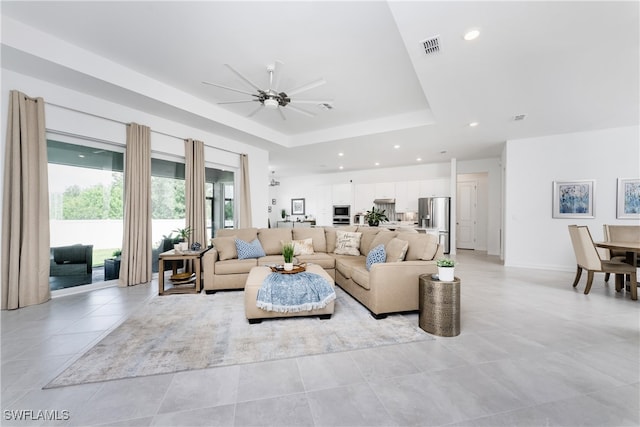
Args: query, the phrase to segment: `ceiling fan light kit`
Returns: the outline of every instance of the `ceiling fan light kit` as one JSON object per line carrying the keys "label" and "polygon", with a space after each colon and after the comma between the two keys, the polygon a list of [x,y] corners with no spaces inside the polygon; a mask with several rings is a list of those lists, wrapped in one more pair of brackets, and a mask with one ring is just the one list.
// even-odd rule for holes
{"label": "ceiling fan light kit", "polygon": [[255,99],[240,101],[219,102],[218,104],[230,104],[256,102],[260,103],[257,109],[251,112],[247,117],[252,117],[264,107],[271,110],[278,110],[283,120],[286,120],[283,110],[285,108],[310,117],[315,117],[314,113],[289,105],[290,103],[309,104],[314,104],[326,106],[325,110],[333,109],[332,100],[294,100],[289,97],[313,89],[326,83],[324,79],[319,79],[293,89],[288,92],[277,92],[277,84],[278,80],[274,79],[277,67],[277,64],[283,64],[279,61],[266,67],[269,74],[269,88],[264,90],[236,70],[229,63],[224,65],[242,80],[255,89],[254,93],[214,83],[204,81],[202,83],[251,96]]}

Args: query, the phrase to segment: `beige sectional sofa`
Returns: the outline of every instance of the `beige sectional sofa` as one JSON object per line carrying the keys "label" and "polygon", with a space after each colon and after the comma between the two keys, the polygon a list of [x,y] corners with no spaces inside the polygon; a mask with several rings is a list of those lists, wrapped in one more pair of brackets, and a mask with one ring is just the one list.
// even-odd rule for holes
{"label": "beige sectional sofa", "polygon": [[[436,260],[444,254],[434,235],[391,231],[382,228],[347,226],[349,227],[273,228],[220,229],[213,241],[213,248],[205,253],[202,260],[204,282],[203,287],[208,294],[219,290],[243,289],[251,268],[259,265],[283,264],[282,242],[312,240],[313,253],[295,256],[297,261],[318,264],[335,280],[336,284],[368,308],[375,317],[383,317],[389,313],[418,310],[418,276],[437,272]],[[249,242],[258,239],[265,253],[261,258],[238,259],[235,243],[236,238]],[[346,233],[359,233],[359,247],[353,255],[335,254],[339,231],[343,239]],[[387,262],[373,264],[370,269],[366,270],[366,258],[370,251],[382,243],[387,251]],[[339,252],[342,247],[338,242]]]}

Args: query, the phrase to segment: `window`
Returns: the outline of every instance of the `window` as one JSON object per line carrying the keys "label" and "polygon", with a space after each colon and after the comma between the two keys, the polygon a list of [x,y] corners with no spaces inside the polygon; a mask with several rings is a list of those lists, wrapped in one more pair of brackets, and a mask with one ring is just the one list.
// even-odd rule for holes
{"label": "window", "polygon": [[115,148],[87,141],[87,145],[80,145],[52,140],[47,140],[50,211],[50,244],[51,248],[50,275],[50,285],[52,290],[84,285],[104,280],[104,260],[113,257],[113,252],[121,248],[123,225],[123,168],[124,154]]}
{"label": "window", "polygon": [[211,238],[215,236],[215,232],[220,228],[233,228],[235,224],[235,213],[234,206],[235,202],[234,193],[234,172],[219,169],[208,166],[205,170],[205,176],[206,214],[207,237]]}

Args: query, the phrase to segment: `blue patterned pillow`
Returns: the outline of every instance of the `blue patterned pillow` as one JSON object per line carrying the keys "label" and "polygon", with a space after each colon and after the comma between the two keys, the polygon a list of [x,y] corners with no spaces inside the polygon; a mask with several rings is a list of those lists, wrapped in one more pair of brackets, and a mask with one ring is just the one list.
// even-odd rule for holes
{"label": "blue patterned pillow", "polygon": [[257,238],[250,243],[236,238],[235,242],[238,256],[238,259],[244,259],[257,258],[266,256],[265,252]]}
{"label": "blue patterned pillow", "polygon": [[368,254],[366,260],[366,269],[369,271],[372,265],[376,263],[384,263],[386,260],[386,253],[385,249],[384,244],[380,244],[371,250]]}

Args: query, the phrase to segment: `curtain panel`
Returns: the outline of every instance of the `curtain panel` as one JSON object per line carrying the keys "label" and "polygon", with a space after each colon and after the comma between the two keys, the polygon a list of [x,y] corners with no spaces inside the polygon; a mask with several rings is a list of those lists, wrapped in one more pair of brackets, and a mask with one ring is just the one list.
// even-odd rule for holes
{"label": "curtain panel", "polygon": [[189,241],[190,245],[195,242],[200,243],[203,248],[207,247],[205,221],[205,175],[204,146],[203,142],[190,139],[185,139],[185,156],[186,226],[191,228],[192,232]]}
{"label": "curtain panel", "polygon": [[248,154],[241,154],[240,161],[241,159],[240,170],[241,177],[240,202],[240,222],[239,226],[242,228],[252,227],[251,198],[249,173],[248,158]]}
{"label": "curtain panel", "polygon": [[10,90],[4,169],[2,233],[2,284],[1,309],[13,309],[47,302],[51,296],[49,284],[50,254],[49,205],[47,151],[45,128],[44,99],[40,98],[33,99],[18,91]]}
{"label": "curtain panel", "polygon": [[130,122],[127,126],[126,156],[125,167],[124,226],[119,285],[124,286],[130,286],[149,282],[152,278],[151,205],[151,153],[150,128]]}

